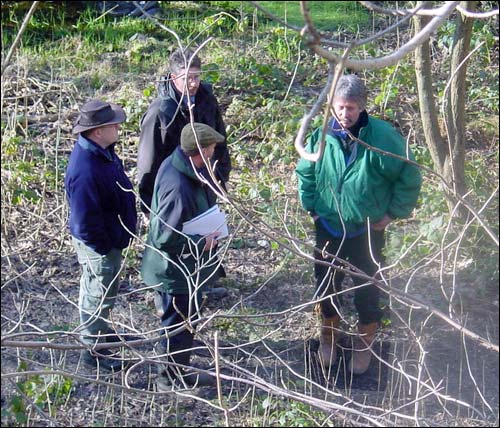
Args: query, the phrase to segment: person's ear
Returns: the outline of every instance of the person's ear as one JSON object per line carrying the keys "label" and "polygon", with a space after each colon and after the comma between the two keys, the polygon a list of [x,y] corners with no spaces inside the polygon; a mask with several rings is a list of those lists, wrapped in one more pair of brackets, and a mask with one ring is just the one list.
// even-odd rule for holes
{"label": "person's ear", "polygon": [[95,140],[95,138],[100,130],[99,128],[94,128],[90,130],[89,130],[87,134],[87,135],[90,139]]}

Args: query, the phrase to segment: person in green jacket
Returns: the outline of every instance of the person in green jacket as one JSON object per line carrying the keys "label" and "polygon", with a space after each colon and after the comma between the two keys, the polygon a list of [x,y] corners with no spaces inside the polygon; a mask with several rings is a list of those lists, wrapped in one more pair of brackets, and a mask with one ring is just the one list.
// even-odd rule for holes
{"label": "person in green jacket", "polygon": [[[146,246],[141,267],[141,275],[147,285],[157,287],[162,303],[162,326],[168,335],[162,338],[159,349],[166,359],[166,364],[161,364],[157,381],[158,391],[168,391],[174,383],[180,386],[205,386],[215,384],[212,375],[188,370],[196,325],[195,321],[199,318],[202,292],[216,280],[220,263],[216,254],[218,231],[204,236],[182,234],[183,225],[206,211],[215,205],[215,193],[208,187],[209,172],[207,166],[213,156],[216,145],[225,142],[225,137],[206,124],[196,122],[185,125],[181,132],[180,145],[161,164],[155,182],[151,206],[151,218]],[[176,332],[183,325],[185,330]]]}
{"label": "person in green jacket", "polygon": [[[422,181],[419,167],[404,159],[415,160],[403,137],[388,122],[369,116],[366,110],[367,92],[363,81],[355,75],[344,75],[339,79],[333,99],[334,116],[328,125],[323,156],[316,162],[300,159],[296,167],[299,195],[302,205],[314,219],[316,238],[315,258],[319,263],[315,263],[316,297],[321,298],[318,308],[321,320],[319,356],[324,370],[328,371],[337,358],[336,343],[339,333],[341,306],[340,290],[345,274],[336,270],[334,266],[345,267],[334,256],[346,261],[369,276],[375,277],[384,263],[383,250],[385,244],[384,231],[393,220],[409,217],[416,205]],[[358,331],[349,365],[349,371],[356,375],[365,373],[368,369],[372,353],[370,348],[383,314],[379,306],[379,290],[377,286],[353,275],[355,290],[354,303],[359,316]],[[309,137],[306,148],[309,153],[316,153],[323,133],[320,127]],[[400,157],[394,157],[383,152],[392,153]]]}

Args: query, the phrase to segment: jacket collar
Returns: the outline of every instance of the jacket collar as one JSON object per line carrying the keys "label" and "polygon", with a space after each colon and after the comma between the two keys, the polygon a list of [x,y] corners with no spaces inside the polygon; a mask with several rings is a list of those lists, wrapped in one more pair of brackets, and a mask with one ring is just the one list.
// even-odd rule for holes
{"label": "jacket collar", "polygon": [[102,157],[111,162],[114,160],[114,144],[110,145],[107,149],[104,149],[97,144],[93,141],[85,137],[81,134],[79,134],[77,142],[82,149],[87,150],[96,155]]}
{"label": "jacket collar", "polygon": [[[172,99],[179,103],[182,99],[186,99],[181,94],[175,87],[172,82],[170,73],[162,78],[158,87],[158,94],[160,98],[167,99]],[[201,83],[195,96],[193,97],[203,96],[206,91],[204,82]],[[180,105],[185,108],[187,104],[187,100]],[[191,102],[193,103],[195,102],[192,98]]]}
{"label": "jacket collar", "polygon": [[[331,118],[330,124],[328,132],[335,137],[343,141],[349,140],[348,132],[342,128],[342,127],[335,118]],[[357,138],[359,137],[360,130],[368,125],[369,121],[369,116],[365,109],[360,115],[356,124],[349,128],[349,132]]]}
{"label": "jacket collar", "polygon": [[180,146],[177,146],[172,155],[172,165],[179,171],[183,174],[194,180],[198,181],[200,184],[204,184],[199,179],[198,175],[202,175],[204,177],[208,177],[208,172],[205,167],[197,168],[196,173],[193,168],[192,164],[188,156],[182,151]]}

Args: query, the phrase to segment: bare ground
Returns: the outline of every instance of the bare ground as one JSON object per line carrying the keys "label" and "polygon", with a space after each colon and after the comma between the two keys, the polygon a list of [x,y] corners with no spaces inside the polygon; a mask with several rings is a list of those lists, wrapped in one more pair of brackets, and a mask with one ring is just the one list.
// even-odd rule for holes
{"label": "bare ground", "polygon": [[[227,414],[230,424],[245,426],[261,423],[276,425],[283,413],[283,395],[288,394],[322,408],[326,402],[363,412],[382,422],[405,426],[417,423],[429,426],[488,426],[498,424],[498,354],[465,337],[448,324],[424,310],[413,308],[393,300],[389,311],[391,322],[379,334],[376,351],[385,362],[374,359],[366,380],[344,378],[347,348],[327,383],[318,366],[315,355],[316,322],[311,305],[301,308],[313,295],[311,268],[307,261],[296,260],[280,270],[279,263],[285,254],[267,247],[250,231],[246,231],[241,248],[229,248],[225,265],[229,276],[223,281],[231,295],[218,302],[208,302],[204,315],[225,314],[198,329],[200,345],[214,346],[214,333],[217,332],[222,373],[232,377],[221,381],[224,408],[236,407]],[[56,407],[52,418],[45,402],[37,413],[31,407],[29,423],[35,426],[64,424],[78,426],[100,423],[106,426],[151,425],[219,426],[225,424],[224,412],[203,401],[219,406],[217,390],[209,388],[161,395],[155,393],[154,344],[144,344],[137,351],[126,350],[125,355],[137,362],[141,358],[146,361],[133,367],[127,372],[111,376],[100,373],[99,378],[80,364],[80,351],[2,347],[2,409],[12,409],[13,397],[21,394],[13,381],[23,383],[27,377],[6,377],[17,371],[21,362],[25,362],[24,371],[50,369],[74,378],[71,391]],[[8,239],[12,253],[2,262],[2,335],[12,332],[44,332],[40,335],[19,336],[19,340],[50,340],[56,343],[76,344],[75,340],[63,335],[78,325],[78,265],[66,233],[62,232],[37,248],[22,253],[22,240]],[[114,311],[114,321],[134,328],[148,338],[155,337],[158,324],[150,291],[133,291],[142,285],[137,273],[137,262],[132,264],[123,283],[123,293]],[[498,301],[492,296],[471,299],[472,293],[464,286],[464,291],[457,291],[456,304],[461,303],[461,322],[471,330],[498,344]],[[434,276],[413,280],[410,292],[431,299],[433,304],[448,312]],[[341,408],[336,411],[329,410],[339,424],[347,414],[351,418],[344,423],[372,423]],[[348,331],[356,318],[349,297],[346,307],[346,336],[341,343],[348,348]],[[194,362],[214,366],[210,350],[200,347],[195,353]],[[231,318],[241,314],[262,316],[254,318]],[[262,407],[263,399],[272,398],[268,407]],[[394,281],[393,286],[404,286],[402,279]]]}
{"label": "bare ground", "polygon": [[[208,302],[205,312],[208,322],[198,327],[197,339],[206,346],[195,351],[194,363],[214,366],[214,356],[220,361],[222,377],[221,390],[209,388],[160,394],[155,392],[155,360],[154,343],[145,344],[136,350],[125,349],[123,355],[135,363],[128,371],[113,375],[92,372],[81,365],[79,349],[59,350],[48,347],[5,346],[2,342],[2,425],[59,426],[248,426],[351,425],[498,426],[498,353],[470,339],[425,309],[387,298],[389,322],[379,334],[375,351],[383,361],[374,358],[366,380],[345,376],[344,362],[349,356],[349,332],[355,331],[355,314],[349,293],[345,310],[345,349],[327,382],[322,374],[315,357],[316,318],[310,300],[313,295],[312,264],[280,248],[275,251],[263,233],[244,223],[223,259],[229,277],[223,282],[231,294],[219,302]],[[14,204],[10,192],[2,190],[2,338],[78,346],[72,332],[78,325],[79,268],[66,227],[67,210],[61,188],[54,190],[38,189],[44,198],[40,204]],[[440,286],[440,266],[431,264],[413,275],[392,273],[391,286],[426,301],[498,347],[498,285],[474,284],[445,273]],[[35,102],[28,96],[32,122],[24,125],[40,132],[35,141],[44,159],[67,157],[73,140],[69,135],[72,108],[78,89],[59,88],[50,76],[31,76],[30,80],[14,79],[12,86],[3,88],[7,96],[51,91],[64,97]],[[114,321],[151,339],[157,338],[159,323],[154,311],[152,293],[144,290],[138,271],[143,244],[137,239],[130,253],[122,291],[113,314]],[[122,85],[103,94],[111,99],[122,96],[139,98],[146,78],[122,75]],[[131,177],[134,173],[137,133],[128,133],[121,153]],[[55,398],[54,385],[62,384],[61,375],[72,380],[70,391]],[[296,193],[288,171],[279,171],[292,196]],[[2,189],[12,180],[12,171],[2,168]],[[16,115],[17,104],[11,103],[4,116]],[[54,148],[55,133],[62,130],[61,145]],[[58,115],[59,102],[64,105],[64,114]],[[297,207],[294,195],[286,201]],[[231,180],[239,180],[237,167]],[[38,372],[28,378],[24,371]],[[47,390],[54,403],[49,406]],[[26,407],[18,406],[20,396]],[[145,230],[143,225],[139,234],[143,238]]]}

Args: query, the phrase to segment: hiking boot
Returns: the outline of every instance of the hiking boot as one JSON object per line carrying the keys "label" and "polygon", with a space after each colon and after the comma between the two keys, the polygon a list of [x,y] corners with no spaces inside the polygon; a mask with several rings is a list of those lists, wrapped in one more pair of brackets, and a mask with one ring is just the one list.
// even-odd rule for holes
{"label": "hiking boot", "polygon": [[229,294],[227,289],[223,287],[214,287],[209,289],[205,292],[205,293],[209,299],[217,300],[225,297]]}
{"label": "hiking boot", "polygon": [[108,343],[129,342],[137,341],[139,340],[143,340],[143,338],[139,336],[133,335],[123,332],[119,333],[118,333],[105,336],[105,342]]}
{"label": "hiking boot", "polygon": [[161,294],[157,292],[155,292],[154,297],[154,303],[156,311],[156,315],[160,318],[162,317],[164,313],[163,304],[163,299]]}
{"label": "hiking boot", "polygon": [[[122,360],[111,351],[107,349],[102,349],[98,351],[99,352],[90,350],[91,351],[84,350],[81,352],[84,365],[90,368],[95,368],[110,371],[116,372],[124,369],[124,365]],[[109,357],[114,356],[114,359]]]}
{"label": "hiking boot", "polygon": [[351,359],[347,369],[356,375],[360,375],[366,372],[369,367],[372,355],[371,347],[378,327],[378,322],[367,324],[358,324],[358,331],[359,335],[355,340]]}
{"label": "hiking boot", "polygon": [[320,339],[320,343],[318,352],[322,367],[326,372],[335,363],[337,356],[337,343],[339,335],[340,315],[334,315],[333,317],[327,318],[321,315]]}
{"label": "hiking boot", "polygon": [[192,372],[187,373],[181,376],[177,375],[173,375],[170,371],[163,370],[158,375],[156,383],[158,392],[166,392],[181,388],[181,389],[202,387],[207,386],[216,386],[216,381],[214,377],[206,373]]}

